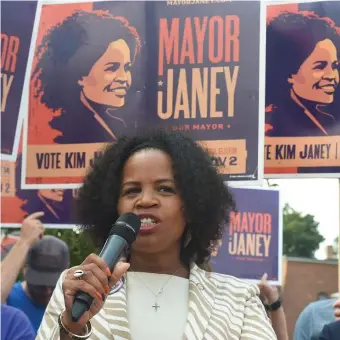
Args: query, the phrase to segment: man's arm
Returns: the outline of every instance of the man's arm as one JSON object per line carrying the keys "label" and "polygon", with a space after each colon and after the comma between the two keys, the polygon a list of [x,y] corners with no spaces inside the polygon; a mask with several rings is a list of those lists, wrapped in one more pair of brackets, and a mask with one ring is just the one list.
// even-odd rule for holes
{"label": "man's arm", "polygon": [[1,302],[5,303],[10,292],[16,280],[21,269],[23,268],[27,254],[30,248],[34,243],[44,232],[44,228],[42,223],[40,222],[39,218],[45,214],[42,212],[37,212],[28,216],[23,222],[19,239],[13,247],[6,257],[1,263]]}
{"label": "man's arm", "polygon": [[271,312],[270,313],[270,317],[272,324],[272,326],[277,336],[278,340],[288,340],[288,333],[285,315],[284,310],[282,306],[280,306],[280,308],[275,311]]}
{"label": "man's arm", "polygon": [[[274,330],[278,340],[288,340],[288,333],[285,315],[282,305],[276,310],[270,312],[270,317],[272,324]],[[268,305],[275,303],[279,298],[279,294],[277,288],[269,285],[267,281],[267,274],[264,274],[261,279],[261,281],[258,286],[260,290],[261,295],[265,298]]]}

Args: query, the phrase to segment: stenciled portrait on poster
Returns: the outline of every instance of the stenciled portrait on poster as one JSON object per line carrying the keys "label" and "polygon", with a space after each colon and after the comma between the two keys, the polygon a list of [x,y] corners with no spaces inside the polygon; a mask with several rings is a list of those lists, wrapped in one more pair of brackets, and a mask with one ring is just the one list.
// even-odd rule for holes
{"label": "stenciled portrait on poster", "polygon": [[272,18],[267,25],[266,83],[266,135],[276,137],[327,136],[340,135],[340,93],[339,82],[340,30],[330,18],[320,17],[313,12],[290,12],[286,11]]}
{"label": "stenciled portrait on poster", "polygon": [[[132,70],[135,60],[141,50],[141,42],[137,30],[123,17],[115,16],[108,11],[98,10],[87,11],[77,10],[49,29],[43,37],[41,44],[36,49],[35,56],[37,61],[31,77],[31,95],[55,114],[49,124],[59,134],[54,138],[54,143],[61,144],[92,143],[114,141],[118,135],[126,133],[129,122],[126,116],[127,112],[123,110],[128,100],[128,94],[133,82]],[[30,111],[31,117],[35,113]]]}
{"label": "stenciled portrait on poster", "polygon": [[[181,129],[189,125],[192,137],[210,149],[219,168],[227,180],[256,182],[262,180],[262,171],[258,161],[263,157],[258,137],[261,118],[259,113],[260,35],[260,3],[249,1],[245,13],[240,4],[235,2],[184,4],[179,5],[162,2],[139,2],[105,1],[62,3],[49,3],[44,0],[39,5],[40,14],[34,41],[35,54],[30,76],[29,111],[24,126],[24,142],[23,151],[25,162],[22,169],[23,189],[37,189],[48,185],[53,188],[74,188],[82,182],[85,171],[98,156],[107,142],[113,142],[122,135],[130,135],[150,128]],[[167,120],[161,112],[168,105],[175,109]],[[247,51],[252,50],[251,57]]]}
{"label": "stenciled portrait on poster", "polygon": [[43,223],[50,224],[70,224],[74,216],[72,196],[72,190],[60,189],[49,189],[27,190],[20,188],[22,155],[19,155],[16,163],[15,172],[16,191],[15,195],[22,203],[20,207],[25,217],[35,212],[40,211],[44,212],[44,215],[41,219]]}
{"label": "stenciled portrait on poster", "polygon": [[[67,204],[71,203],[65,196],[65,189],[41,189],[37,190],[18,190],[16,196],[24,202],[21,207],[25,214],[25,217],[35,212],[40,211],[44,212],[44,216],[41,218],[43,222],[50,224],[56,224],[63,223],[65,217],[65,213],[68,214]],[[68,220],[71,216],[66,216]]]}
{"label": "stenciled portrait on poster", "polygon": [[[1,222],[8,225],[15,224],[20,224],[24,218],[31,214],[40,211],[45,213],[41,218],[42,222],[47,225],[52,224],[70,224],[74,223],[75,214],[73,200],[75,195],[73,190],[57,189],[49,189],[27,190],[20,188],[22,155],[19,153],[17,160],[14,165],[7,169],[8,163],[2,165],[2,173],[7,174],[1,179],[2,189],[1,216]],[[9,182],[11,184],[7,193],[3,191],[8,187],[4,184]],[[13,177],[12,181],[5,177]]]}

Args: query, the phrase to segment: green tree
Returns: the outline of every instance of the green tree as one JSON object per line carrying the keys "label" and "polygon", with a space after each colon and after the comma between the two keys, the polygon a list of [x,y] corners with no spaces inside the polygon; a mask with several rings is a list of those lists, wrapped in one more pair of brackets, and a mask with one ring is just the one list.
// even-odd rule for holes
{"label": "green tree", "polygon": [[319,233],[318,228],[319,223],[315,221],[314,216],[310,215],[311,214],[304,215],[296,211],[287,204],[286,204],[283,211],[283,253],[288,256],[314,258],[315,251],[319,248],[320,243],[324,241],[324,237]]}
{"label": "green tree", "polygon": [[[57,237],[61,239],[69,246],[70,256],[70,267],[81,264],[86,257],[91,253],[99,253],[100,249],[94,245],[88,235],[83,233],[76,229],[45,229],[45,235],[51,235]],[[20,229],[2,229],[3,234],[9,234],[15,231],[20,231]]]}
{"label": "green tree", "polygon": [[88,255],[92,253],[99,253],[100,249],[96,248],[90,238],[85,234],[75,229],[74,230],[70,229],[46,229],[45,235],[52,235],[61,239],[69,246],[70,256],[70,267],[75,266],[81,264]]}

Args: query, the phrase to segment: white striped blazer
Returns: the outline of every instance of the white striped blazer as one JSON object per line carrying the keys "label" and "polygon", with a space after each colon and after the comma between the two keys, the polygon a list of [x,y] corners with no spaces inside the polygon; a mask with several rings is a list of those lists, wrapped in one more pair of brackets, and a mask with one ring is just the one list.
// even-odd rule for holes
{"label": "white striped blazer", "polygon": [[[258,287],[230,276],[207,272],[193,265],[190,271],[189,282],[189,309],[183,340],[273,340],[277,339],[261,302],[258,297],[259,291]],[[127,315],[126,289],[124,284],[121,289],[115,293],[108,296],[101,311],[91,319],[93,331],[90,340],[131,340]],[[36,340],[59,340],[59,329],[57,321],[58,315],[65,309],[62,288],[62,280],[65,274],[62,274],[45,312]]]}

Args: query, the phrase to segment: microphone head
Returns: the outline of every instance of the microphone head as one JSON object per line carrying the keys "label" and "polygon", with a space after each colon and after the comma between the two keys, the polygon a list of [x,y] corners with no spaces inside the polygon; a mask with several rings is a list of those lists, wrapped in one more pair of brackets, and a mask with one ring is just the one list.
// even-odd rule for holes
{"label": "microphone head", "polygon": [[122,214],[117,220],[113,226],[110,232],[110,235],[117,235],[125,239],[129,246],[135,241],[141,225],[140,217],[139,219],[134,213],[129,212],[129,213]]}

